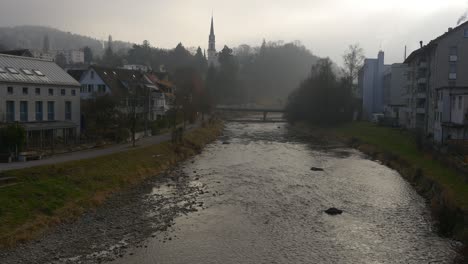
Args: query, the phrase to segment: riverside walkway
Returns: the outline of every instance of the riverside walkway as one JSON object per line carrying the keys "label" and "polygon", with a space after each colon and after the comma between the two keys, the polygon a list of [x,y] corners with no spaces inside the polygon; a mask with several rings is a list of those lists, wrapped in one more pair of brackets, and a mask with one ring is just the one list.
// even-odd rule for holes
{"label": "riverside walkway", "polygon": [[[48,165],[66,162],[93,158],[112,154],[146,147],[171,140],[171,133],[169,132],[164,134],[142,138],[136,142],[138,144],[134,147],[132,147],[132,142],[128,143],[113,145],[108,147],[98,148],[80,151],[65,153],[51,156],[43,159],[24,162],[0,163],[0,172],[33,167],[45,165]],[[191,130],[200,126],[200,120],[194,124],[186,127],[187,131]]]}

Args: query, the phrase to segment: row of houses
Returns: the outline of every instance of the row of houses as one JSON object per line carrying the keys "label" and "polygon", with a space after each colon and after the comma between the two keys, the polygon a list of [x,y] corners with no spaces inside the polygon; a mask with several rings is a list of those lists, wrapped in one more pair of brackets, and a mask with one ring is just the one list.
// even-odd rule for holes
{"label": "row of houses", "polygon": [[455,28],[450,28],[443,34],[425,45],[420,41],[420,48],[411,53],[403,62],[390,65],[384,64],[384,52],[380,51],[376,59],[365,59],[364,64],[359,73],[358,82],[358,89],[362,91],[363,109],[363,117],[368,120],[373,120],[376,115],[385,117],[394,121],[398,125],[409,129],[423,131],[426,137],[439,144],[444,143],[448,140],[468,140],[468,23],[464,23]]}
{"label": "row of houses", "polygon": [[66,142],[79,138],[83,119],[80,107],[81,101],[95,98],[99,96],[107,95],[116,97],[122,102],[128,104],[129,99],[132,95],[132,89],[138,89],[139,100],[143,100],[144,109],[138,110],[150,120],[156,120],[166,114],[174,97],[174,85],[169,81],[167,73],[145,72],[139,70],[117,69],[93,66],[84,69],[65,71],[52,61],[25,56],[14,56],[0,53],[0,125],[15,123],[21,124],[27,132],[27,142],[41,142],[41,144],[49,144],[58,138]]}

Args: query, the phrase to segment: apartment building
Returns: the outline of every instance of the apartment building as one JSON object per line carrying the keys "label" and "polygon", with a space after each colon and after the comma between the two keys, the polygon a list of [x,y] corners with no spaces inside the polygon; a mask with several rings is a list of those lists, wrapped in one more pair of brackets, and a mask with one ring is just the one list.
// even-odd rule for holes
{"label": "apartment building", "polygon": [[466,135],[466,95],[468,91],[468,74],[463,73],[468,67],[468,21],[455,28],[449,28],[447,32],[425,45],[421,41],[420,48],[412,53],[405,61],[409,68],[409,83],[407,91],[407,127],[413,129],[422,129],[428,138],[433,138],[435,142],[442,143],[448,139],[468,139]]}
{"label": "apartment building", "polygon": [[358,85],[359,89],[362,90],[363,108],[363,117],[368,120],[372,120],[372,115],[378,113],[384,113],[384,99],[383,82],[384,72],[390,67],[384,64],[384,52],[380,51],[377,58],[366,58],[363,67],[359,70]]}
{"label": "apartment building", "polygon": [[46,145],[56,141],[76,140],[80,133],[80,99],[79,92],[80,84],[53,62],[35,58],[0,54],[0,124],[17,123],[21,124],[27,132],[27,141],[29,146]]}

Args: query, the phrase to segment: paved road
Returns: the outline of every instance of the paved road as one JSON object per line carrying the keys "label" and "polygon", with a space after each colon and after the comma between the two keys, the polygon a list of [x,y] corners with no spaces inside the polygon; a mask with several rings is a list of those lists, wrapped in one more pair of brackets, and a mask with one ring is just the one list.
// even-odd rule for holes
{"label": "paved road", "polygon": [[[141,139],[136,142],[137,147],[133,148],[132,143],[128,143],[115,145],[108,147],[103,148],[80,151],[56,155],[40,160],[24,162],[4,163],[0,164],[0,172],[4,171],[27,168],[38,166],[45,165],[55,164],[65,162],[93,158],[107,155],[111,154],[145,147],[171,140],[171,136],[170,133],[154,136]],[[187,126],[187,130],[191,130],[200,125],[200,122],[195,123],[197,124]]]}

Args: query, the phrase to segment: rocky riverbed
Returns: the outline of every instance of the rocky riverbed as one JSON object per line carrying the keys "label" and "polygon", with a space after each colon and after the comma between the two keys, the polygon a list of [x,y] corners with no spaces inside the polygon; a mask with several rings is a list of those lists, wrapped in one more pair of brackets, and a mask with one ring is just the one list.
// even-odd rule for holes
{"label": "rocky riverbed", "polygon": [[128,190],[114,195],[95,211],[88,212],[75,222],[63,224],[50,230],[37,240],[21,245],[13,250],[0,250],[0,259],[2,264],[37,263],[102,263],[133,254],[131,249],[146,247],[145,240],[149,237],[156,237],[164,242],[172,239],[170,230],[174,229],[173,222],[175,217],[203,209],[203,203],[197,202],[197,196],[202,195],[208,195],[204,185],[197,182],[198,177],[195,171],[191,176],[183,172],[180,167],[166,172],[159,176],[150,179]]}

